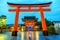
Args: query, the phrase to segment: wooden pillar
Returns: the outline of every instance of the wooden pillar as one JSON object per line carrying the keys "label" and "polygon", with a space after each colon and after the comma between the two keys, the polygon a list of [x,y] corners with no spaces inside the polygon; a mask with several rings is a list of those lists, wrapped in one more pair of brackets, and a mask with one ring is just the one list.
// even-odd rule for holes
{"label": "wooden pillar", "polygon": [[44,17],[44,13],[42,12],[44,12],[42,7],[39,7],[40,11],[41,19],[42,23],[42,27],[43,33],[45,36],[48,35],[46,24]]}
{"label": "wooden pillar", "polygon": [[19,12],[20,8],[18,5],[16,8],[16,13],[14,25],[14,31],[12,32],[12,36],[17,36],[17,32],[18,22],[19,14],[20,10]]}

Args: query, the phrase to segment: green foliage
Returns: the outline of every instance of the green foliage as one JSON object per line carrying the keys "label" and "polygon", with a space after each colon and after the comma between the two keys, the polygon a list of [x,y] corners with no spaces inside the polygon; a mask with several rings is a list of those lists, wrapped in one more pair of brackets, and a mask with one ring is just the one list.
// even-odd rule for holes
{"label": "green foliage", "polygon": [[[46,19],[45,18],[46,24],[46,26],[50,26],[51,25],[51,21],[50,21]],[[38,25],[41,27],[42,27],[42,23],[43,22],[39,21],[35,24]]]}
{"label": "green foliage", "polygon": [[48,27],[48,33],[52,35],[58,34],[55,32],[55,31],[54,27]]}
{"label": "green foliage", "polygon": [[45,18],[46,24],[46,26],[51,26],[51,24],[52,22],[46,19]]}
{"label": "green foliage", "polygon": [[5,25],[3,25],[2,28],[7,28],[7,26]]}
{"label": "green foliage", "polygon": [[0,28],[6,28],[7,27],[6,24],[6,16],[5,15],[1,15],[0,18]]}

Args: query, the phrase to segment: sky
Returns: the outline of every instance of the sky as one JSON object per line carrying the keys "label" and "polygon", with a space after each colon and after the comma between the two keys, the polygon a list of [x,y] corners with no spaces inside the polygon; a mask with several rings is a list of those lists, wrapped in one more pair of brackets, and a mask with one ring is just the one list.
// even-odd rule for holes
{"label": "sky", "polygon": [[[7,3],[7,2],[20,4],[33,4],[36,3],[34,4],[40,3],[44,3],[51,2],[53,3],[49,6],[51,7],[47,7],[51,9],[52,10],[48,12],[44,12],[44,17],[47,19],[51,21],[60,21],[60,0],[0,0],[0,17],[2,15],[6,15],[7,18],[7,22],[5,23],[10,24],[14,24],[15,12],[11,12],[7,11],[11,8]],[[40,16],[40,12],[21,12],[20,11],[19,16],[18,24],[22,24],[23,23],[22,18],[24,18],[24,16],[36,16],[36,19],[37,17],[39,22],[41,20]]]}

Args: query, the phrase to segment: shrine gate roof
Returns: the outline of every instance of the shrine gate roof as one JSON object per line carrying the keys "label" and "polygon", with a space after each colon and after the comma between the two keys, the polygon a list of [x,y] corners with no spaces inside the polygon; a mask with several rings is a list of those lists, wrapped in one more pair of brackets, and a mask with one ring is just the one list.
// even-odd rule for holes
{"label": "shrine gate roof", "polygon": [[20,4],[12,3],[6,2],[9,4],[7,5],[14,6],[44,6],[42,7],[47,6],[51,6],[49,5],[53,2],[44,3],[32,4]]}
{"label": "shrine gate roof", "polygon": [[38,19],[34,16],[26,16],[22,19],[31,20]]}

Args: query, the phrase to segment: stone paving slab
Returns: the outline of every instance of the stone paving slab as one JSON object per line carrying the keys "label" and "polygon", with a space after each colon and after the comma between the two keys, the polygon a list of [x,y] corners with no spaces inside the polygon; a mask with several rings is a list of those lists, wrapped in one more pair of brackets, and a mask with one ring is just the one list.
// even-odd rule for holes
{"label": "stone paving slab", "polygon": [[[0,34],[0,40],[21,40],[21,33],[19,32],[17,37],[15,36],[11,36],[11,32],[7,32]],[[60,40],[60,35],[55,35],[43,36],[42,32],[39,32],[39,40]]]}

